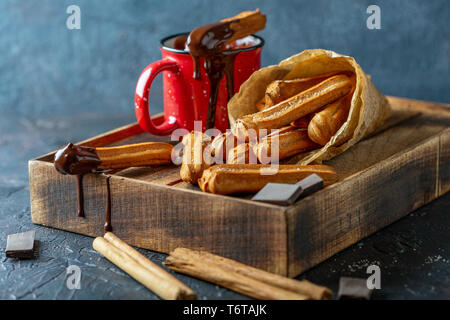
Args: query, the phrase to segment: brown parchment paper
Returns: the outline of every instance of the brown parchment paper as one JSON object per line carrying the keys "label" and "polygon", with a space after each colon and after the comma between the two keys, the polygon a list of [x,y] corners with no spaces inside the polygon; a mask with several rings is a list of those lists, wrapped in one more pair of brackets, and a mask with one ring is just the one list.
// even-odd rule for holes
{"label": "brown parchment paper", "polygon": [[295,156],[290,162],[297,162],[301,164],[308,164],[314,162],[320,162],[330,159],[346,150],[371,133],[385,121],[391,115],[391,109],[386,98],[374,86],[369,77],[352,57],[341,55],[332,51],[319,49],[309,49],[281,61],[278,65],[265,67],[253,73],[247,81],[242,84],[239,91],[228,103],[228,112],[231,128],[235,126],[235,121],[241,116],[257,112],[256,104],[264,95],[267,85],[273,81],[283,79],[288,80],[319,75],[324,73],[344,71],[354,72],[356,76],[356,87],[352,97],[350,110],[347,120],[326,145],[321,148],[308,153]]}

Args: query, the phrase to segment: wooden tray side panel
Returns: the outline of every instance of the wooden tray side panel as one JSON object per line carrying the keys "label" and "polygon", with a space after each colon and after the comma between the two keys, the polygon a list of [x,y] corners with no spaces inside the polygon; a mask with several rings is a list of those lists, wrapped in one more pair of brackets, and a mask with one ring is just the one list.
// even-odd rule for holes
{"label": "wooden tray side panel", "polygon": [[444,133],[440,136],[439,153],[439,177],[438,186],[439,196],[441,196],[450,190],[450,128],[442,132]]}
{"label": "wooden tray side panel", "polygon": [[[400,155],[385,160],[377,165],[350,177],[339,184],[323,190],[311,197],[305,199],[287,213],[288,237],[288,275],[293,277],[330,257],[338,252],[406,215],[410,212],[438,197],[437,183],[440,163],[450,160],[448,156],[449,141],[448,136],[445,132],[440,135],[432,138]],[[445,158],[439,159],[438,149],[447,150]]]}
{"label": "wooden tray side panel", "polygon": [[[110,180],[112,201],[112,231],[129,244],[166,253],[180,246],[209,251],[278,274],[287,275],[286,228],[284,212],[274,206],[256,206],[249,202],[238,201],[218,196],[188,191],[181,191],[174,188],[113,175]],[[30,189],[32,220],[36,223],[91,236],[102,236],[105,216],[106,194],[105,177],[92,174],[85,175],[83,180],[85,191],[85,218],[77,217],[76,177],[55,174],[52,164],[39,161],[30,161]]]}

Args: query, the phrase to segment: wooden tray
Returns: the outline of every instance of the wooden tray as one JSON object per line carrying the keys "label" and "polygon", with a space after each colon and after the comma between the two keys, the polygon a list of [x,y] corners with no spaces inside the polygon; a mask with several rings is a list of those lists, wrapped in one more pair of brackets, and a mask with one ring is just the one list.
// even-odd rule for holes
{"label": "wooden tray", "polygon": [[[164,166],[149,168],[130,168],[114,174],[110,179],[112,199],[112,222],[113,232],[130,244],[165,253],[179,246],[210,251],[274,273],[293,277],[447,192],[450,188],[450,109],[446,105],[392,97],[388,97],[396,113],[385,127],[326,164],[333,166],[339,174],[338,182],[288,207],[254,202],[247,198],[207,194],[180,180],[178,166]],[[76,177],[57,174],[52,163],[54,152],[29,161],[31,210],[33,222],[90,236],[103,235],[106,195],[105,176],[89,174],[84,177],[85,218],[77,217]],[[167,137],[156,137],[143,132],[137,124],[132,124],[79,143],[88,146],[108,146],[147,141],[168,141]]]}

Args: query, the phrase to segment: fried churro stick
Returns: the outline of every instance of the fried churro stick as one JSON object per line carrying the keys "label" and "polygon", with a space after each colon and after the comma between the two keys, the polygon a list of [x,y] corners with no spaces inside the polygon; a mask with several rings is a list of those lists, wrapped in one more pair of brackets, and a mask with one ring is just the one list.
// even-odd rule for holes
{"label": "fried churro stick", "polygon": [[233,31],[233,35],[231,37],[227,42],[229,42],[246,37],[247,36],[255,33],[265,28],[266,20],[266,16],[258,10],[252,11],[244,11],[233,17],[223,19],[219,22],[224,23],[230,22],[229,28]]}
{"label": "fried churro stick", "polygon": [[171,163],[171,154],[173,146],[167,143],[157,142],[152,142],[148,143],[142,143],[113,147],[106,147],[96,148],[96,151],[101,161],[99,169],[114,169],[132,167],[136,167],[154,165],[167,164]]}
{"label": "fried churro stick", "polygon": [[316,85],[276,105],[262,111],[252,114],[244,116],[236,121],[236,124],[233,130],[234,135],[239,139],[244,140],[248,135],[248,129],[258,130],[264,128],[268,129],[279,128],[288,124],[293,121],[313,112],[349,93],[353,86],[351,79],[345,75],[337,75],[327,79]]}
{"label": "fried churro stick", "polygon": [[210,166],[211,160],[211,137],[201,132],[192,131],[192,132],[184,136],[182,142],[184,146],[184,150],[182,159],[182,163],[180,171],[180,176],[183,181],[193,184],[197,184],[197,180],[201,177],[204,170]]}
{"label": "fried churro stick", "polygon": [[227,164],[247,164],[252,163],[256,164],[257,162],[257,158],[250,143],[240,143],[234,148],[229,151],[227,158]]}
{"label": "fried churro stick", "polygon": [[78,146],[70,143],[56,152],[54,162],[55,167],[60,173],[67,174],[81,174],[112,169],[120,169],[124,168],[167,164],[171,163],[171,153],[173,148],[170,144],[159,142],[148,142],[114,147],[101,147],[96,148],[83,146]]}
{"label": "fried churro stick", "polygon": [[275,143],[279,146],[275,152],[278,152],[278,160],[284,159],[296,154],[312,150],[321,147],[308,137],[308,130],[291,127],[293,128],[289,131],[274,135],[270,135],[263,138],[259,143],[254,146],[254,152],[261,163],[268,163],[268,160],[273,157],[272,147]]}
{"label": "fried churro stick", "polygon": [[333,168],[325,165],[280,165],[276,166],[272,165],[256,164],[222,164],[213,166],[204,171],[202,176],[198,181],[201,189],[205,192],[220,194],[247,193],[254,193],[260,190],[269,182],[276,183],[284,183],[293,184],[301,180],[314,173],[319,175],[324,181],[325,185],[331,184],[337,180],[337,174]]}
{"label": "fried churro stick", "polygon": [[268,85],[266,89],[265,96],[265,108],[268,108],[281,102],[295,95],[312,87],[329,78],[338,74],[338,71],[333,73],[328,73],[310,77],[291,80],[277,80]]}
{"label": "fried churro stick", "polygon": [[332,103],[327,106],[321,111],[316,114],[311,120],[308,126],[308,135],[311,140],[317,143],[322,146],[328,143],[332,136],[336,133],[346,120],[349,112],[351,100],[351,96],[347,95],[348,96],[342,98],[337,101]]}
{"label": "fried churro stick", "polygon": [[236,40],[240,39],[264,29],[267,17],[258,10],[252,11],[245,11],[235,16],[220,20],[221,21],[200,26],[194,29],[190,34],[186,45],[187,49],[192,56],[203,56],[209,52],[214,51],[218,51],[226,49],[226,45]]}
{"label": "fried churro stick", "polygon": [[226,161],[229,150],[230,150],[237,146],[238,142],[236,138],[232,133],[231,131],[227,131],[227,132],[222,133],[214,138],[211,144],[212,154],[215,158],[215,159],[217,163],[219,159],[221,164],[226,162]]}
{"label": "fried churro stick", "polygon": [[258,111],[261,111],[265,109],[266,107],[265,97],[264,97],[256,103],[256,107]]}
{"label": "fried churro stick", "polygon": [[314,115],[315,114],[309,114],[305,116],[292,122],[291,123],[290,125],[297,128],[304,128],[304,129],[308,128],[308,126],[311,120]]}

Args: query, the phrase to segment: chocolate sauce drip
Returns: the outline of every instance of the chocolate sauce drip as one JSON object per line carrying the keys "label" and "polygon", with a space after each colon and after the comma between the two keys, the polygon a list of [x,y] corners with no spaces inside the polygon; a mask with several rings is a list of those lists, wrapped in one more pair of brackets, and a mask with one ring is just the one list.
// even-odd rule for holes
{"label": "chocolate sauce drip", "polygon": [[224,74],[226,75],[227,83],[227,93],[228,91],[227,101],[229,101],[234,94],[233,78],[234,76],[233,71],[233,67],[234,59],[237,53],[223,53],[220,55],[212,56],[208,59],[205,59],[205,70],[210,80],[210,92],[208,112],[207,119],[207,129],[214,127],[215,121],[216,109],[218,93],[219,93],[220,82]]}
{"label": "chocolate sauce drip", "polygon": [[[77,181],[78,213],[79,217],[85,217],[84,208],[83,175],[87,173],[94,172],[100,172],[96,170],[101,163],[95,148],[79,146],[69,143],[68,145],[58,150],[55,155],[54,161],[54,165],[57,171],[63,174],[67,174],[76,175]],[[112,231],[111,218],[111,201],[110,180],[111,176],[102,173],[106,178],[106,182],[107,196],[104,228],[105,232]]]}
{"label": "chocolate sauce drip", "polygon": [[233,53],[235,54],[230,54],[226,56],[226,65],[224,71],[226,79],[227,95],[227,102],[233,97],[234,93],[234,61],[237,54],[238,53]]}
{"label": "chocolate sauce drip", "polygon": [[78,216],[81,217],[85,217],[84,208],[84,202],[83,183],[83,174],[78,174],[80,175],[76,175],[77,181],[77,188],[78,208]]}
{"label": "chocolate sauce drip", "polygon": [[85,173],[94,172],[100,164],[101,162],[94,148],[89,147],[79,146],[70,143],[57,151],[54,158],[54,165],[57,171],[62,174],[67,174],[76,175],[77,181],[78,214],[79,217],[84,217],[84,207],[83,176]]}
{"label": "chocolate sauce drip", "polygon": [[111,218],[111,197],[110,184],[110,180],[111,176],[107,175],[105,175],[106,179],[107,194],[107,198],[105,214],[105,219],[104,230],[105,232],[112,231]]}
{"label": "chocolate sauce drip", "polygon": [[238,52],[226,49],[225,44],[232,38],[234,31],[230,28],[230,24],[240,21],[238,19],[225,22],[217,22],[198,27],[191,32],[186,42],[186,47],[193,59],[194,67],[194,71],[193,78],[200,81],[200,74],[199,57],[203,57],[204,63],[204,67],[210,81],[210,94],[206,127],[208,129],[214,127],[215,121],[216,107],[220,81],[225,74],[227,81],[227,91],[228,95],[227,100],[228,102],[234,94],[233,75],[234,59]]}
{"label": "chocolate sauce drip", "polygon": [[69,143],[68,145],[58,150],[55,155],[54,161],[54,165],[57,171],[63,174],[69,174],[78,175],[87,173],[95,171],[101,162],[94,148],[89,147],[79,146]]}

